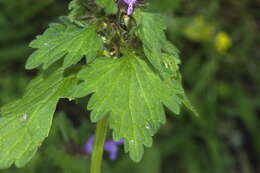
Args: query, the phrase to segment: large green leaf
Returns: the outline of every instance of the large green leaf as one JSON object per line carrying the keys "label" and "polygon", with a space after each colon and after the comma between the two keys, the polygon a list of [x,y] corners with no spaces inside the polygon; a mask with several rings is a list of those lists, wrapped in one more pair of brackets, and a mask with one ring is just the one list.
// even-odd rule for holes
{"label": "large green leaf", "polygon": [[72,76],[64,78],[63,75],[63,70],[59,70],[53,73],[50,77],[46,78],[41,76],[31,82],[23,98],[11,104],[5,106],[1,108],[0,127],[0,167],[1,169],[10,167],[14,162],[17,167],[23,167],[33,156],[42,142],[48,135],[51,125],[54,112],[59,98],[71,98],[70,92],[76,84],[76,78]]}
{"label": "large green leaf", "polygon": [[87,57],[89,61],[93,60],[96,56],[98,52],[103,49],[103,43],[101,38],[97,35],[96,30],[94,26],[90,26],[85,28],[81,28],[69,22],[63,17],[62,23],[57,23],[51,24],[49,28],[45,31],[43,35],[37,37],[36,40],[32,41],[30,45],[33,48],[37,48],[37,50],[31,55],[27,61],[26,66],[27,69],[32,69],[37,67],[42,64],[44,69],[45,69],[55,62],[63,57],[65,57],[64,61],[63,66],[66,67],[73,65],[80,61],[83,56]]}
{"label": "large green leaf", "polygon": [[162,81],[150,68],[143,60],[128,52],[123,58],[112,60],[114,59],[104,58],[96,59],[94,62],[82,69],[78,76],[84,82],[79,85],[75,93],[75,97],[81,97],[93,93],[88,105],[88,109],[91,110],[91,120],[95,123],[108,114],[110,117],[109,124],[113,131],[114,140],[125,139],[125,151],[130,152],[130,156],[134,161],[138,161],[141,159],[143,152],[143,145],[150,147],[152,144],[152,140],[151,136],[153,136],[161,124],[165,122],[165,117],[163,105],[167,106],[170,110],[179,115],[181,101],[178,97],[179,90],[174,86],[172,82]]}
{"label": "large green leaf", "polygon": [[113,14],[117,13],[117,6],[114,0],[95,0],[97,4],[98,5],[103,8],[105,8],[106,12],[109,13]]}

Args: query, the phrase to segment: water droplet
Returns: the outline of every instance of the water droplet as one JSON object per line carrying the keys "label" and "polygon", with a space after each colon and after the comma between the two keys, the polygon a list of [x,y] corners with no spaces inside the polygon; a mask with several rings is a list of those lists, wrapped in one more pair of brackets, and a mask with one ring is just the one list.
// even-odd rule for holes
{"label": "water droplet", "polygon": [[48,43],[44,43],[44,46],[48,46],[49,44]]}
{"label": "water droplet", "polygon": [[134,140],[130,140],[129,142],[130,144],[134,144],[135,141]]}
{"label": "water droplet", "polygon": [[145,126],[146,129],[150,130],[151,128],[149,124],[147,123]]}
{"label": "water droplet", "polygon": [[27,121],[29,117],[28,114],[24,114],[22,115],[20,120],[24,122]]}

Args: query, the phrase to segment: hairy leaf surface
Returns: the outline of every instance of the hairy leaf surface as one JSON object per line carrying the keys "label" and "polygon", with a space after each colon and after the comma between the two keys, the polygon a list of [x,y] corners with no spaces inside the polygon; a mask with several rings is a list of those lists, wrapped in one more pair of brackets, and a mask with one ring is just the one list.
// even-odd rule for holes
{"label": "hairy leaf surface", "polygon": [[97,59],[88,66],[87,66],[80,72],[78,77],[84,81],[76,90],[75,97],[81,97],[93,93],[88,105],[88,109],[91,110],[91,120],[95,123],[108,114],[110,117],[110,126],[113,130],[113,135],[115,140],[119,140],[121,138],[125,138],[125,151],[130,152],[130,156],[134,161],[138,161],[141,159],[143,152],[143,145],[150,147],[152,144],[152,140],[151,136],[153,136],[161,124],[165,122],[165,117],[163,105],[167,106],[172,111],[177,114],[179,113],[181,100],[177,97],[178,91],[173,85],[173,83],[162,81],[150,68],[143,60],[130,53],[128,53],[122,58],[116,60],[105,58]]}
{"label": "hairy leaf surface", "polygon": [[49,28],[45,31],[43,35],[39,36],[35,40],[31,42],[30,47],[38,49],[31,55],[27,61],[26,66],[27,69],[32,69],[42,65],[44,69],[45,69],[55,62],[64,57],[63,67],[68,67],[80,61],[83,56],[87,57],[88,61],[92,61],[96,56],[98,52],[103,48],[103,43],[101,38],[97,35],[96,30],[94,26],[90,26],[85,28],[81,28],[69,22],[63,18],[62,23],[55,23],[51,24]]}
{"label": "hairy leaf surface", "polygon": [[51,126],[53,116],[58,100],[63,97],[70,98],[72,97],[70,92],[76,84],[76,77],[71,77],[63,78],[63,70],[59,70],[46,79],[42,75],[31,82],[23,98],[11,104],[5,106],[1,108],[0,127],[0,167],[1,169],[10,167],[14,162],[17,167],[22,167],[32,158],[44,139],[47,137]]}

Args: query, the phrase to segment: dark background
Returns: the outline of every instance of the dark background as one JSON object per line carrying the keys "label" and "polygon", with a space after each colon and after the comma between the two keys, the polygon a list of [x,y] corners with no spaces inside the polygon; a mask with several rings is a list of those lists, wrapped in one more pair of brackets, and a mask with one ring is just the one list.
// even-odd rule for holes
{"label": "dark background", "polygon": [[[154,10],[168,13],[168,24],[167,37],[180,49],[182,62],[181,70],[183,75],[184,85],[189,97],[201,116],[195,117],[184,109],[179,117],[167,112],[168,122],[163,126],[155,137],[153,147],[145,150],[145,154],[141,163],[137,164],[133,163],[123,151],[122,146],[117,161],[110,161],[105,154],[104,173],[123,173],[226,173],[260,173],[260,137],[259,133],[260,127],[260,36],[260,2],[250,0],[151,0],[151,5]],[[44,31],[50,22],[56,21],[57,17],[68,13],[67,6],[70,1],[60,0],[0,0],[0,106],[21,97],[29,80],[36,76],[36,71],[25,71],[24,65],[27,58],[33,50],[28,47],[29,42]],[[83,153],[83,146],[89,136],[93,134],[95,126],[90,123],[88,114],[83,105],[63,99],[59,104],[50,136],[43,144],[36,156],[26,167],[21,169],[13,168],[0,172],[7,173],[88,173],[90,157]]]}

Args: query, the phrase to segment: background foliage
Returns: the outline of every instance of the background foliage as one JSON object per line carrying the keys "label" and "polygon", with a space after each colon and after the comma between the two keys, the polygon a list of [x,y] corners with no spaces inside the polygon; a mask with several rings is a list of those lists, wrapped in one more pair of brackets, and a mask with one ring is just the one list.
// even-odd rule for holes
{"label": "background foliage", "polygon": [[[111,161],[106,157],[104,173],[116,172],[189,173],[255,173],[260,172],[260,140],[259,136],[260,124],[259,114],[260,110],[260,67],[260,53],[259,49],[260,41],[260,11],[259,13],[260,3],[252,0],[214,0],[210,1],[202,0],[193,1],[187,0],[160,0],[162,1],[152,0],[152,8],[157,11],[168,12],[168,24],[167,37],[181,50],[181,58],[183,63],[181,67],[185,88],[201,116],[197,118],[182,109],[181,116],[177,117],[168,115],[168,121],[154,138],[154,146],[146,151],[142,162],[135,164],[120,151],[119,158],[115,161]],[[35,71],[24,71],[25,61],[33,50],[28,47],[29,42],[37,35],[43,32],[49,23],[56,20],[58,16],[66,14],[69,1],[61,0],[0,0],[0,106],[21,96],[29,80],[35,75]],[[2,172],[6,173],[45,172],[86,173],[89,169],[89,157],[83,152],[83,147],[89,136],[93,134],[94,126],[89,120],[89,114],[84,107],[64,99],[59,104],[50,136],[43,144],[36,156],[26,167],[21,169],[11,168]]]}

